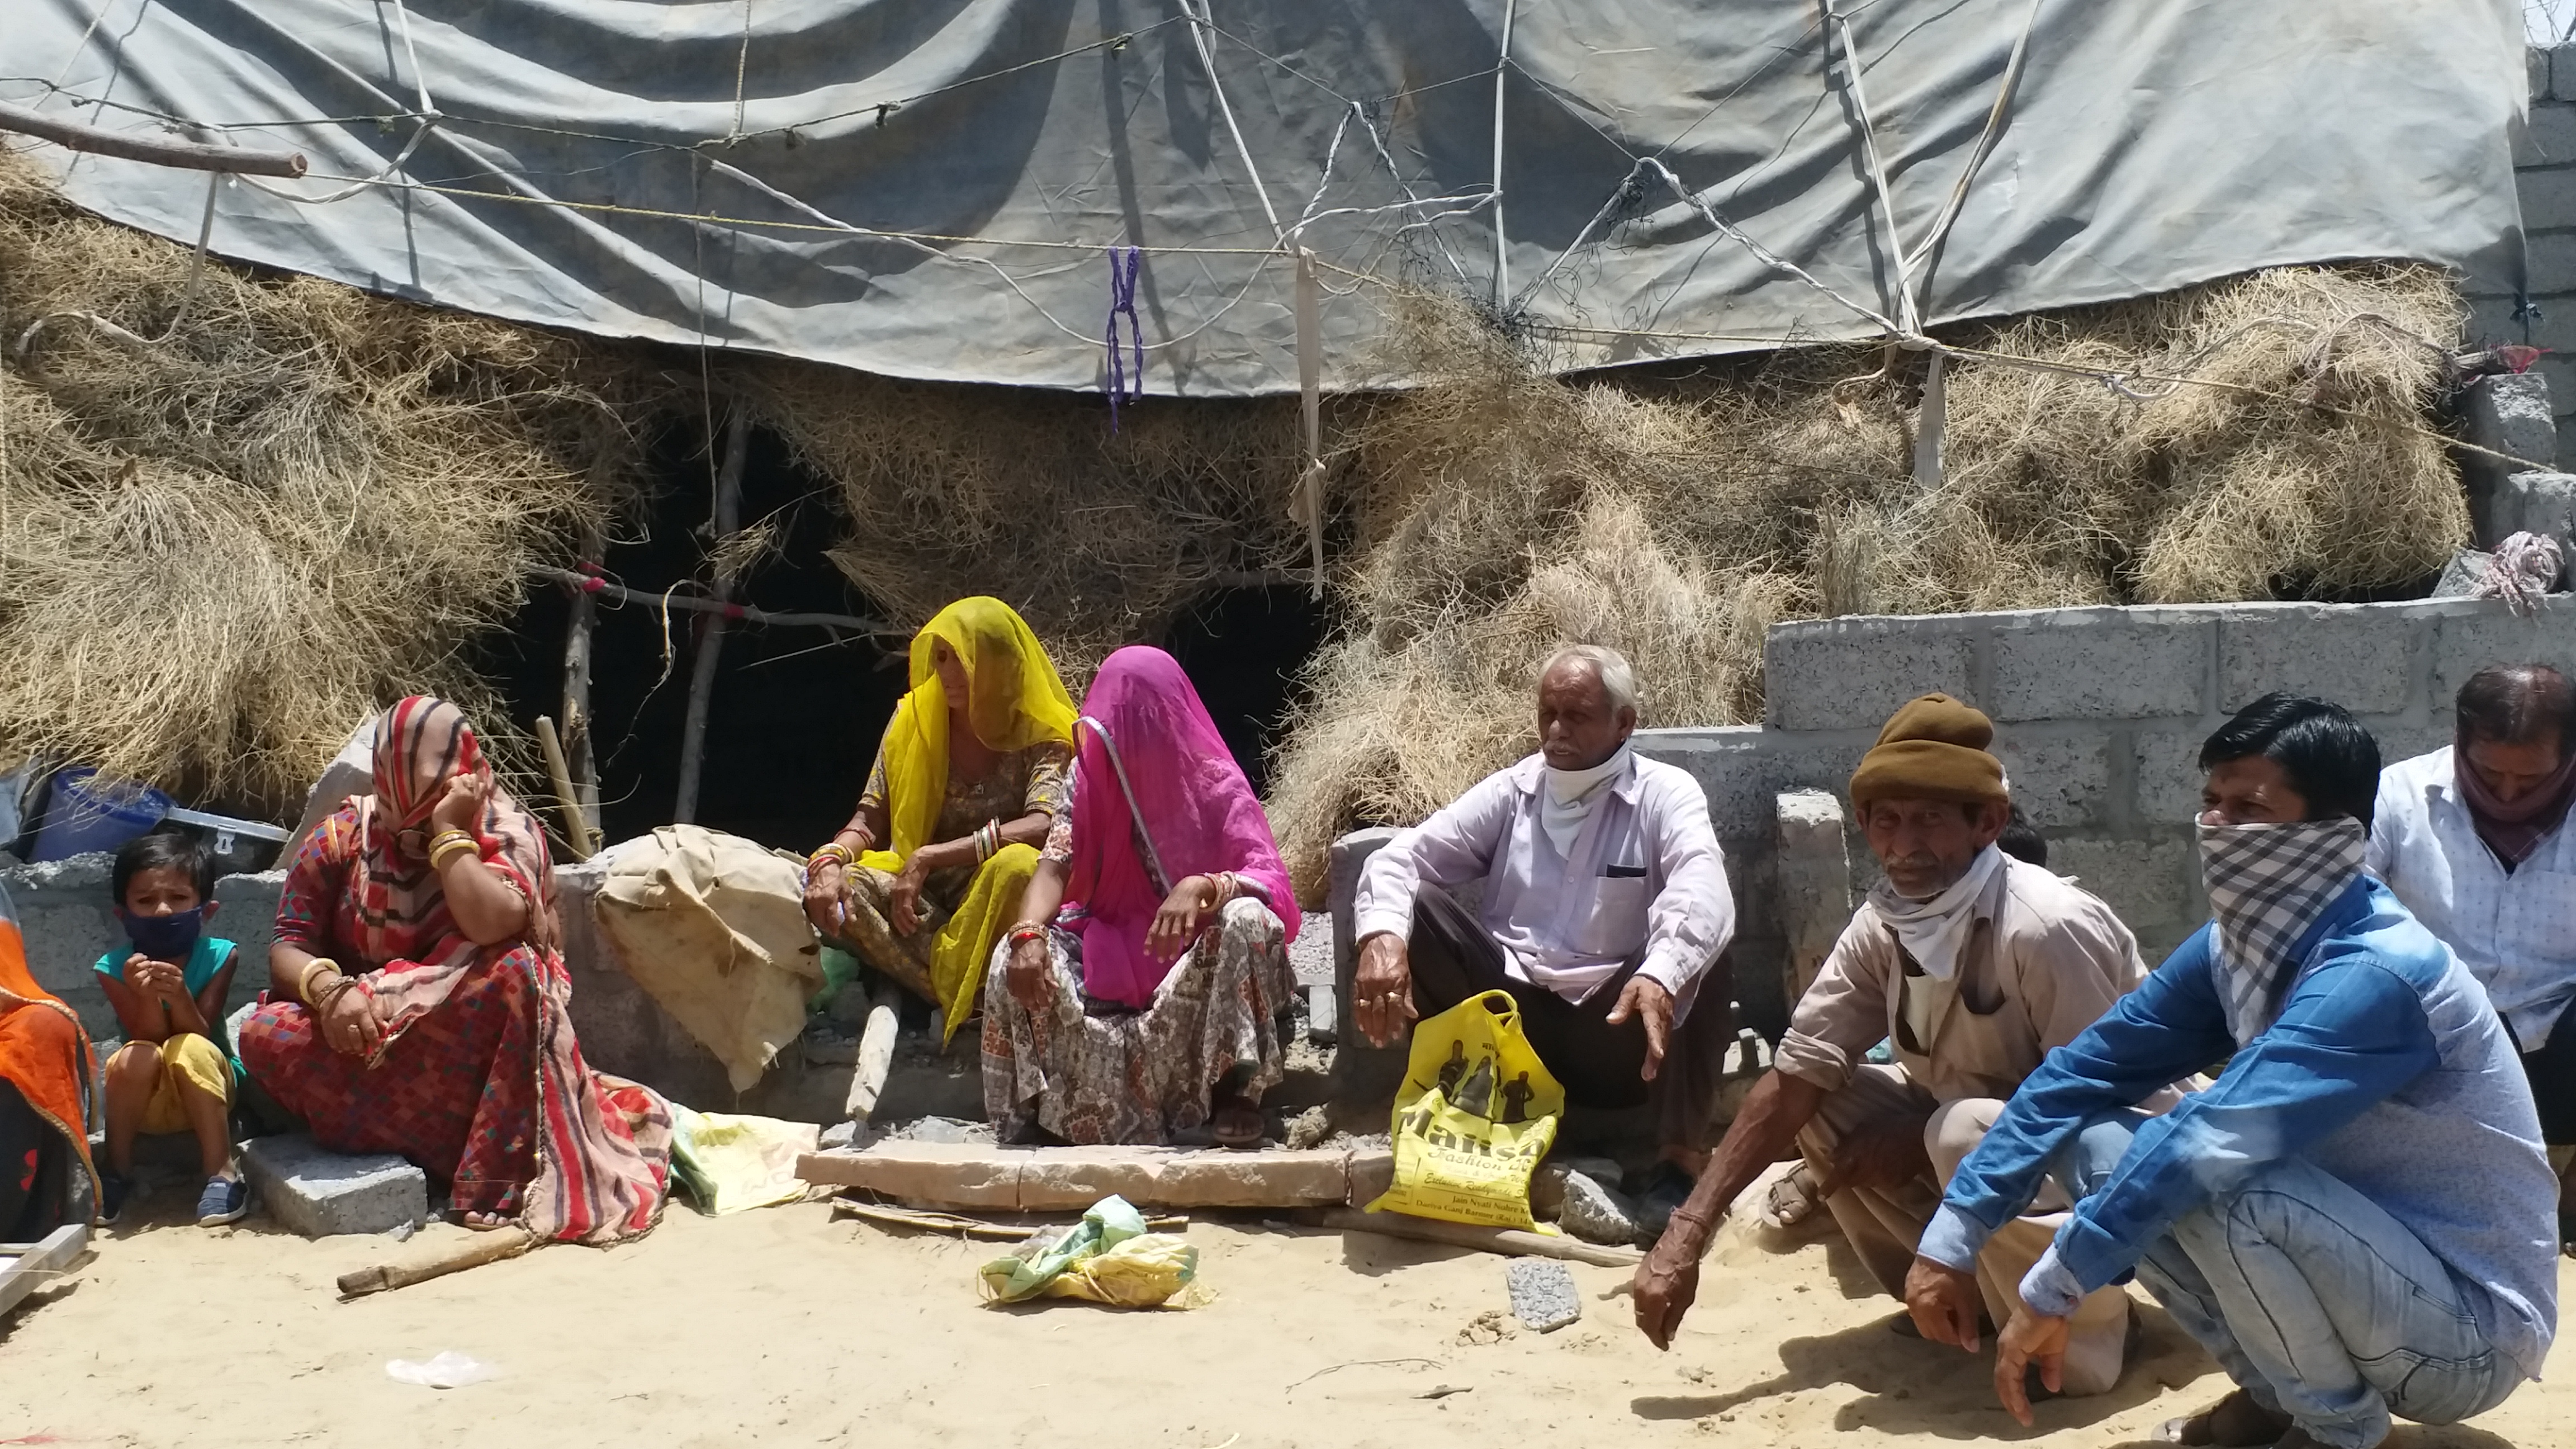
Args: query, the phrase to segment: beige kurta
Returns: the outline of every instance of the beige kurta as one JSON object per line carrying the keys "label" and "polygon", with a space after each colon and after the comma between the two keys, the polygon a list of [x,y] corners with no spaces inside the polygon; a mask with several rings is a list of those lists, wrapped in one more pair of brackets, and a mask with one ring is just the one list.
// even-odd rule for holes
{"label": "beige kurta", "polygon": [[[1810,1162],[1822,1172],[1841,1137],[1871,1123],[1900,1117],[1920,1125],[1934,1173],[1897,1191],[1845,1190],[1827,1200],[1846,1237],[1883,1287],[1901,1297],[1903,1279],[1948,1178],[2046,1053],[2080,1035],[2147,974],[2132,934],[2100,899],[2048,871],[2007,858],[1974,907],[1978,917],[1955,977],[1946,983],[1920,972],[1872,908],[1859,909],[1798,1004],[1775,1064],[1830,1094],[1799,1141]],[[2052,1239],[2067,1204],[2054,1196],[1995,1235],[1979,1258],[1978,1277],[1988,1312],[1999,1327],[2009,1316],[2021,1278]],[[2065,1379],[2069,1393],[2104,1392],[2119,1376],[2129,1306],[2123,1289],[2107,1288],[2087,1299],[2076,1315]],[[1883,1037],[1894,1047],[1894,1067],[1866,1067],[1863,1055]],[[2160,1112],[2177,1099],[2169,1090],[2141,1105]],[[1921,1040],[1908,1019],[1924,1023]]]}

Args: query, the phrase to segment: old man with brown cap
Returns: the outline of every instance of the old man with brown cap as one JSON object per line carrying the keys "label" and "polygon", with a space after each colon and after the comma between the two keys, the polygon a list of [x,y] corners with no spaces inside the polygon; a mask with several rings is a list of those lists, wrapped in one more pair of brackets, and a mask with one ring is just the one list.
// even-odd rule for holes
{"label": "old man with brown cap", "polygon": [[[1754,1088],[1708,1168],[1636,1276],[1636,1320],[1652,1342],[1667,1348],[1695,1295],[1699,1261],[1726,1206],[1794,1144],[1805,1156],[1836,1222],[1874,1278],[1911,1311],[1897,1326],[1975,1352],[1984,1334],[1978,1318],[2004,1323],[2023,1275],[2046,1248],[2067,1203],[2044,1201],[1989,1240],[1971,1276],[1916,1258],[1918,1238],[1940,1204],[1942,1186],[2047,1052],[2080,1034],[2147,974],[2132,935],[2103,902],[2058,876],[2008,857],[1995,847],[2011,813],[2004,769],[1989,749],[1994,729],[1984,713],[1935,693],[1900,707],[1850,780],[1851,804],[1884,874],[1803,993],[1772,1069]],[[2102,1393],[2118,1380],[2131,1313],[2126,1293],[2114,1287],[2093,1295],[2076,1314],[2063,1382],[2067,1393]],[[1892,1065],[1863,1060],[1882,1038],[1893,1046]]]}

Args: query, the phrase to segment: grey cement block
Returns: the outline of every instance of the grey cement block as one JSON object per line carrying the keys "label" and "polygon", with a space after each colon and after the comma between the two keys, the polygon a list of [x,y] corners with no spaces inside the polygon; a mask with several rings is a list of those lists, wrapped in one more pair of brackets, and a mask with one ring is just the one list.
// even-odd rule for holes
{"label": "grey cement block", "polygon": [[[2537,232],[2527,237],[2525,248],[2530,295],[2542,304],[2541,325],[2547,326],[2555,317],[2560,305],[2553,299],[2576,278],[2576,232]],[[2552,107],[2552,111],[2563,117],[2576,108]],[[2543,358],[2542,365],[2547,366],[2556,359]],[[2553,177],[2561,173],[2554,169],[2544,174]]]}
{"label": "grey cement block", "polygon": [[1569,1268],[1562,1261],[1528,1258],[1506,1263],[1506,1282],[1512,1314],[1529,1330],[1545,1334],[1578,1321],[1582,1315],[1581,1297]]}
{"label": "grey cement block", "polygon": [[2133,824],[2140,827],[2188,826],[2200,811],[2203,774],[2197,764],[2198,752],[2210,731],[2198,725],[2136,731],[2131,738],[2134,761]]}
{"label": "grey cement block", "polygon": [[1819,735],[1758,726],[1641,730],[1634,737],[1640,755],[1687,770],[1701,786],[1712,820],[1722,841],[1769,837],[1774,798],[1783,790],[1814,789],[1840,795],[1881,722],[1873,720],[1866,730]]}
{"label": "grey cement block", "polygon": [[244,1147],[240,1165],[261,1201],[280,1225],[309,1238],[343,1234],[374,1234],[426,1222],[428,1212],[427,1179],[424,1171],[399,1157],[387,1155],[351,1157],[325,1152],[304,1135],[256,1138]]}
{"label": "grey cement block", "polygon": [[2576,106],[2555,100],[2531,105],[2525,126],[2513,134],[2513,162],[2516,168],[2556,166],[2576,162]]}
{"label": "grey cement block", "polygon": [[2206,918],[2206,906],[2199,882],[2196,846],[2185,832],[2177,831],[2160,840],[2074,838],[2051,841],[2050,868],[2058,874],[2076,877],[2080,884],[2109,904],[2133,932],[2143,937],[2151,930],[2177,928]]}
{"label": "grey cement block", "polygon": [[2228,611],[2219,622],[2220,683],[2217,710],[2229,714],[2271,691],[2282,690],[2330,699],[2359,714],[2388,713],[2406,709],[2413,685],[2410,648],[2418,636],[2429,636],[2431,623],[2358,606],[2272,605]]}
{"label": "grey cement block", "polygon": [[209,928],[238,944],[239,964],[236,969],[233,999],[236,1003],[250,1000],[267,984],[267,955],[273,942],[277,910],[285,879],[283,869],[260,873],[225,876],[217,881],[213,895],[218,908]]}
{"label": "grey cement block", "polygon": [[2526,94],[2529,101],[2538,102],[2550,99],[2553,47],[2533,45],[2526,47]]}
{"label": "grey cement block", "polygon": [[2012,797],[2031,821],[2049,834],[2061,829],[2098,827],[2110,823],[2110,735],[2094,729],[2075,734],[2007,730],[1999,733],[1992,750],[2005,764]]}
{"label": "grey cement block", "polygon": [[2493,564],[2493,554],[2463,548],[2456,552],[2433,589],[2432,598],[2468,598]]}
{"label": "grey cement block", "polygon": [[2526,531],[2555,538],[2565,554],[2576,531],[2576,475],[2551,471],[2519,471],[2492,482],[2481,491],[2472,491],[2472,510],[2476,541],[2481,548],[2493,550],[2512,534]]}
{"label": "grey cement block", "polygon": [[2576,672],[2576,601],[2562,597],[2546,600],[2539,615],[2528,619],[2517,617],[2500,601],[2451,601],[2418,607],[2445,610],[2437,619],[2429,706],[2436,712],[2447,712],[2465,680],[2482,666],[2501,663],[2547,662],[2565,671]]}
{"label": "grey cement block", "polygon": [[1861,617],[1784,623],[1771,628],[1765,642],[1765,724],[1777,730],[1877,729],[1900,703],[1936,690],[1983,706],[1975,680],[1975,639],[1991,616],[1938,616],[1922,618]]}
{"label": "grey cement block", "polygon": [[2203,713],[2215,619],[2211,610],[2187,608],[2104,608],[2039,611],[2012,616],[1997,628],[1993,643],[1993,698],[1986,708],[1999,721],[2054,719],[2134,719]]}
{"label": "grey cement block", "polygon": [[2557,168],[2545,170],[2526,170],[2517,175],[2517,188],[2526,234],[2541,234],[2576,227],[2576,168]]}
{"label": "grey cement block", "polygon": [[[1838,797],[1821,791],[1794,791],[1775,796],[1774,853],[1777,886],[1770,896],[1776,900],[1787,952],[1787,979],[1781,983],[1783,1008],[1803,995],[1855,910],[1844,808]],[[1738,964],[1738,992],[1746,991],[1746,971]]]}
{"label": "grey cement block", "polygon": [[2549,59],[2550,89],[2547,93],[2550,99],[2561,101],[2576,101],[2576,42],[2551,46],[2526,48],[2546,55]]}
{"label": "grey cement block", "polygon": [[1354,927],[1354,903],[1359,876],[1367,859],[1399,833],[1393,829],[1374,827],[1351,832],[1336,840],[1329,849],[1329,910],[1334,948],[1337,1046],[1334,1071],[1337,1096],[1364,1101],[1392,1093],[1403,1072],[1405,1055],[1401,1045],[1381,1048],[1371,1045],[1357,1027],[1353,989],[1358,945]]}
{"label": "grey cement block", "polygon": [[[2552,392],[2546,371],[2535,369],[2524,373],[2478,378],[2463,391],[2461,405],[2464,440],[2473,446],[2522,460],[2519,464],[2478,453],[2461,453],[2461,472],[2470,505],[2474,540],[2483,548],[2521,527],[2519,499],[2531,490],[2529,485],[2515,486],[2509,480],[2526,470],[2555,468],[2557,444]],[[2567,192],[2571,209],[2576,211],[2576,171],[2571,171],[2542,190]],[[2566,330],[2562,322],[2544,330]],[[2541,345],[2557,345],[2545,337]]]}
{"label": "grey cement block", "polygon": [[55,862],[11,866],[0,870],[0,886],[5,888],[16,911],[31,972],[38,985],[62,998],[79,1016],[92,1036],[116,1034],[119,1029],[92,967],[122,934],[113,917],[110,896],[111,855],[98,853]]}

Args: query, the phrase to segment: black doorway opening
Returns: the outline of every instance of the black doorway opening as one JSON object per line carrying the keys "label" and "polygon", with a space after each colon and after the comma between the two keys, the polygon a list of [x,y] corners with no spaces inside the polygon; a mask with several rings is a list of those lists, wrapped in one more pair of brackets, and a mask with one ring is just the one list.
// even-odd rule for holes
{"label": "black doorway opening", "polygon": [[[697,823],[799,853],[827,840],[852,812],[884,728],[906,685],[905,638],[847,636],[838,644],[818,627],[757,627],[737,620],[727,628],[711,696]],[[649,602],[603,605],[595,625],[592,707],[606,841],[643,835],[673,815],[690,672],[707,615],[672,609],[666,646],[662,611]],[[1174,617],[1161,642],[1182,665],[1256,792],[1266,792],[1269,757],[1302,699],[1298,675],[1326,635],[1327,611],[1302,584],[1211,589]],[[797,464],[778,435],[755,428],[747,448],[741,515],[746,525],[774,519],[777,545],[736,587],[737,600],[772,612],[819,612],[882,619],[884,613],[826,557],[847,526],[831,481]],[[705,424],[689,418],[666,426],[646,453],[652,495],[643,523],[624,523],[604,562],[609,578],[650,595],[704,577],[712,483]],[[561,713],[564,644],[572,596],[560,586],[539,584],[508,632],[484,639],[476,662],[501,686],[520,729]]]}

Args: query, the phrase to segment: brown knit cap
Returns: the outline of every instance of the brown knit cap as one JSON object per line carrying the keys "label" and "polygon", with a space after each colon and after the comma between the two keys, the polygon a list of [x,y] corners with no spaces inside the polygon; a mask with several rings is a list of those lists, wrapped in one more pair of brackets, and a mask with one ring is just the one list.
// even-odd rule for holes
{"label": "brown knit cap", "polygon": [[1947,695],[1934,692],[1907,702],[1892,715],[1851,779],[1849,790],[1855,813],[1865,813],[1873,800],[1885,798],[1923,799],[1967,803],[2008,803],[2002,764],[1988,749],[1994,735],[1991,720],[1982,712]]}

